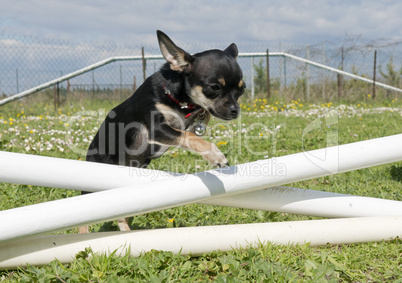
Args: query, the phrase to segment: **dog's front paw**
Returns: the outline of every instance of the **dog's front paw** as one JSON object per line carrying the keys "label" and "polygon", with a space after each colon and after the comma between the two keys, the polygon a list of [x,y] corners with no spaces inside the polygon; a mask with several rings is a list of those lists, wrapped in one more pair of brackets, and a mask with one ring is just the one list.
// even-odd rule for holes
{"label": "dog's front paw", "polygon": [[202,154],[203,158],[207,160],[212,166],[220,168],[222,167],[229,166],[229,165],[228,161],[223,153],[219,150],[215,144],[211,144],[211,150],[204,154]]}

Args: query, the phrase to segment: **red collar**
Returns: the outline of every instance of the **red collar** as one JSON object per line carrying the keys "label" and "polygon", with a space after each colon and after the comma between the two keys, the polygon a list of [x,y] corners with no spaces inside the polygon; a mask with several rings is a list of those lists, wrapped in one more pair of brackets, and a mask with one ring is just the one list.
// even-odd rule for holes
{"label": "red collar", "polygon": [[186,119],[193,115],[201,113],[198,111],[203,109],[198,105],[178,100],[172,96],[170,90],[166,89],[164,85],[162,85],[165,94],[182,109],[192,110],[196,110],[193,112],[188,113],[185,117]]}

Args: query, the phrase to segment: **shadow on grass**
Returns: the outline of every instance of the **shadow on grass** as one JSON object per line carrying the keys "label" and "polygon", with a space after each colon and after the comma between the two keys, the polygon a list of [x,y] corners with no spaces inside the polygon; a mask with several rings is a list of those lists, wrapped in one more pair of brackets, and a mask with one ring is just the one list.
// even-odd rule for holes
{"label": "shadow on grass", "polygon": [[392,179],[399,182],[402,182],[402,166],[398,166],[395,165],[391,166],[390,173]]}

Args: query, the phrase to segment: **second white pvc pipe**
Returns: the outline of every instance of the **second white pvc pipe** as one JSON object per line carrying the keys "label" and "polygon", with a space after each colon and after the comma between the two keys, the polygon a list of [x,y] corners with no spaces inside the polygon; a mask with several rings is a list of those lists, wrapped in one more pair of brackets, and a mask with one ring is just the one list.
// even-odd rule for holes
{"label": "second white pvc pipe", "polygon": [[398,201],[334,193],[280,186],[252,192],[210,199],[198,203],[233,207],[250,209],[265,210],[286,213],[331,218],[356,217],[379,216],[393,216],[402,215],[402,201]]}
{"label": "second white pvc pipe", "polygon": [[133,231],[125,232],[113,232],[43,236],[38,236],[4,243],[0,243],[0,269],[14,268],[24,266],[28,263],[35,266],[47,264],[56,258],[63,263],[70,263],[77,253],[90,246],[94,252],[109,254],[115,250],[118,255],[125,254],[129,248],[131,256],[138,256],[144,252],[155,250],[170,251],[177,254],[198,256],[214,250],[227,251],[241,247],[245,248],[251,246],[256,247],[262,243],[271,242],[275,244],[302,244],[309,243],[314,246],[330,244],[344,244],[386,240],[402,237],[402,216],[398,217],[371,217],[323,220],[296,221],[288,222],[244,224],[218,226],[178,228]]}

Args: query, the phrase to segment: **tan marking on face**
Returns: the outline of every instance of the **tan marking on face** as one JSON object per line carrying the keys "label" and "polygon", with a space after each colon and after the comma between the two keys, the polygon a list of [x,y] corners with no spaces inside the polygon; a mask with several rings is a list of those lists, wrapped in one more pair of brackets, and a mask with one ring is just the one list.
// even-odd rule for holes
{"label": "tan marking on face", "polygon": [[214,102],[214,101],[209,99],[203,94],[202,87],[200,86],[196,86],[192,88],[190,95],[194,103],[202,107],[203,108],[208,110],[209,108],[213,106]]}
{"label": "tan marking on face", "polygon": [[224,78],[219,78],[218,81],[224,88],[226,84],[226,83]]}
{"label": "tan marking on face", "polygon": [[239,89],[240,88],[244,85],[244,81],[242,80],[241,79],[238,85]]}

